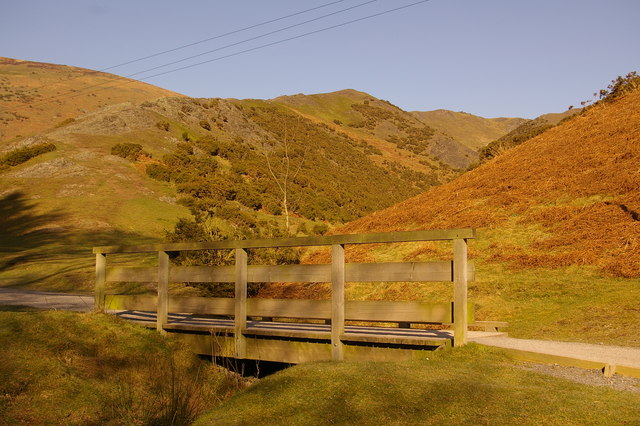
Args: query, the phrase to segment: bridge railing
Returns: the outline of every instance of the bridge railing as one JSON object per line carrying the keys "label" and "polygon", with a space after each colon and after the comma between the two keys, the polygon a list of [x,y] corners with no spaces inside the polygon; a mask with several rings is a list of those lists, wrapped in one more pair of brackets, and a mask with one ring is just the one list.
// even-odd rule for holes
{"label": "bridge railing", "polygon": [[[474,268],[468,263],[467,240],[476,237],[475,229],[461,229],[417,231],[250,240],[226,240],[210,242],[157,244],[130,246],[114,246],[94,247],[93,251],[96,255],[96,308],[103,311],[105,307],[105,288],[107,282],[127,281],[132,282],[157,282],[157,330],[162,331],[167,327],[169,309],[168,282],[235,283],[235,297],[233,301],[234,333],[237,358],[243,358],[246,351],[246,343],[243,332],[246,328],[248,315],[247,286],[248,282],[331,282],[331,302],[330,311],[332,359],[343,359],[342,337],[345,330],[346,311],[356,309],[345,304],[345,282],[415,282],[444,281],[453,283],[453,320],[454,346],[460,346],[466,344],[468,322],[467,281],[474,276]],[[440,241],[453,240],[452,261],[437,262],[345,263],[345,245],[410,242]],[[247,249],[260,248],[304,247],[311,246],[331,246],[331,264],[262,265],[248,265]],[[168,254],[172,252],[235,249],[235,266],[171,266]],[[158,252],[158,267],[107,267],[107,256],[113,254]],[[376,319],[374,313],[367,315],[368,319]],[[251,315],[255,315],[257,311],[254,305]]]}

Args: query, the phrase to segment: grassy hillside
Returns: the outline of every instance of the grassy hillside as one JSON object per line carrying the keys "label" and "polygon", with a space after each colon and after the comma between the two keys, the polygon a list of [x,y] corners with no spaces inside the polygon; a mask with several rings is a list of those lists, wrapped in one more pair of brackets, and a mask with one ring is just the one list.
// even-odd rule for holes
{"label": "grassy hillside", "polygon": [[[503,319],[511,322],[510,333],[515,336],[611,343],[640,346],[640,337],[628,331],[640,327],[640,316],[635,302],[640,296],[640,194],[640,176],[637,172],[640,159],[640,91],[636,90],[611,102],[595,105],[584,113],[512,149],[452,182],[351,223],[334,232],[347,233],[465,227],[478,227],[478,240],[471,242],[470,256],[477,262],[478,280],[470,286],[470,296],[478,306],[477,315],[483,319]],[[425,286],[398,283],[378,286],[353,283],[348,291],[350,298],[446,300],[450,297],[450,286],[437,284]],[[380,259],[426,260],[448,258],[451,248],[443,244],[399,245],[393,250],[374,248],[352,248],[348,254],[353,261]],[[326,297],[326,290],[321,287],[312,289],[271,286],[264,293],[274,296]],[[310,261],[327,260],[321,255],[310,256]]]}
{"label": "grassy hillside", "polygon": [[18,60],[0,57],[0,145],[19,135],[26,136],[48,129],[84,114],[112,104],[124,102],[134,102],[138,103],[166,96],[180,96],[179,94],[144,83],[121,78],[114,75],[76,67]]}
{"label": "grassy hillside", "polygon": [[476,151],[493,141],[501,137],[510,132],[515,128],[529,121],[530,120],[519,118],[508,118],[504,117],[488,119],[463,112],[457,112],[439,109],[432,111],[414,111],[412,114],[428,125],[443,132],[472,149]]}
{"label": "grassy hillside", "polygon": [[425,166],[436,166],[441,162],[456,169],[461,169],[466,167],[477,158],[476,153],[463,144],[444,133],[427,125],[409,113],[386,101],[378,99],[368,94],[352,90],[344,90],[336,92],[323,94],[285,96],[274,99],[273,101],[286,106],[303,115],[363,141],[379,151],[384,159],[397,162],[400,154],[402,164],[413,169],[423,171]]}
{"label": "grassy hillside", "polygon": [[[368,143],[366,133],[311,118],[278,102],[253,100],[194,99],[183,97],[148,98],[168,92],[136,84],[102,91],[82,99],[55,103],[51,108],[64,112],[73,105],[79,107],[78,114],[48,124],[48,128],[32,135],[12,138],[0,145],[0,213],[5,221],[17,224],[11,232],[0,235],[0,285],[25,285],[58,290],[90,288],[93,280],[91,246],[125,241],[131,243],[158,241],[174,230],[172,240],[235,238],[290,234],[315,234],[325,232],[328,227],[358,218],[452,179],[458,173],[431,153],[398,148],[400,139],[419,149],[421,131],[430,132],[422,123],[408,122],[402,111],[382,101],[371,101],[384,108],[362,103],[360,109],[390,111],[394,125],[383,131],[388,136],[396,132],[399,138],[396,142],[381,141],[382,149]],[[2,97],[0,107],[31,106],[37,113],[21,121],[9,120],[4,124],[15,130],[17,124],[38,129],[48,123],[37,121],[51,112],[38,101],[51,81],[59,81],[67,89],[80,90],[92,81],[112,81],[116,76],[68,67],[6,60],[4,66],[14,74],[6,89],[13,93],[18,85],[31,88],[31,95]],[[446,141],[438,145],[446,155]],[[25,217],[34,218],[21,227]],[[351,97],[349,108],[354,111]]]}
{"label": "grassy hillside", "polygon": [[472,345],[458,350],[435,353],[424,361],[397,363],[313,363],[296,366],[261,380],[203,416],[197,421],[197,425],[291,424],[295,425],[310,424],[324,425],[337,424],[377,425],[382,424],[551,424],[618,423],[636,423],[640,418],[636,408],[640,402],[640,394],[582,385],[528,371],[504,357],[496,350]]}
{"label": "grassy hillside", "polygon": [[107,315],[31,310],[14,307],[0,307],[0,419],[6,424],[189,424],[200,414],[244,386],[247,381],[215,365],[200,360],[186,348],[175,344],[157,333]]}

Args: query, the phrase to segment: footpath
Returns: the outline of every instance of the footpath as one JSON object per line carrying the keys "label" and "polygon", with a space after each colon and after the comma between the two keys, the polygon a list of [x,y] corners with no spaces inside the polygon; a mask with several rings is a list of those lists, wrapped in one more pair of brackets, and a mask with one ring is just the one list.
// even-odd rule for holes
{"label": "footpath", "polygon": [[[600,345],[594,344],[537,340],[512,338],[503,333],[491,333],[469,332],[469,341],[483,345],[502,348],[510,354],[513,358],[524,361],[573,367],[602,370],[605,376],[619,375],[640,378],[640,348]],[[19,305],[43,309],[87,312],[92,310],[94,305],[94,298],[90,295],[76,295],[72,294],[34,291],[6,288],[0,288],[0,305]]]}

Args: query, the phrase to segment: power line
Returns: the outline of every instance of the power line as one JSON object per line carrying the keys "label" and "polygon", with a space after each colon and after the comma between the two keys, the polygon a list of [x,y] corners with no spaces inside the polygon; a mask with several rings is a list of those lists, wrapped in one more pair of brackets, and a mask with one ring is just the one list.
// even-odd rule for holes
{"label": "power line", "polygon": [[377,0],[368,0],[368,1],[334,12],[291,25],[275,30],[253,37],[247,39],[214,49],[194,55],[177,60],[161,65],[131,74],[125,75],[124,78],[129,78],[141,74],[172,65],[212,53],[242,44],[262,38],[300,26],[351,10],[376,2]]}
{"label": "power line", "polygon": [[[362,3],[298,23],[237,42],[233,43],[205,52],[187,57],[154,67],[131,74],[116,77],[119,79],[124,78],[131,78],[136,76],[142,74],[199,57],[208,54],[262,38],[290,29],[333,16],[376,2],[377,0],[369,0]],[[86,86],[80,89],[70,90],[60,94],[46,98],[29,106],[37,106],[48,103],[57,99],[64,99],[73,94],[79,92],[83,92],[95,88],[111,84],[108,82],[95,84]],[[23,106],[15,109],[22,109],[27,106]]]}
{"label": "power line", "polygon": [[[193,42],[173,48],[146,56],[124,62],[119,64],[96,70],[99,72],[104,72],[116,68],[149,59],[207,42],[222,38],[273,23],[320,9],[339,3],[346,1],[347,0],[337,0],[325,4],[301,11],[290,14],[235,30]],[[35,87],[33,90],[37,90],[44,87],[50,86],[52,84],[46,84],[44,85]],[[64,81],[68,81],[79,77],[71,77]]]}
{"label": "power line", "polygon": [[404,6],[398,7],[374,14],[348,21],[338,24],[305,33],[277,41],[265,44],[252,48],[226,55],[216,58],[189,65],[138,79],[141,81],[167,74],[191,68],[213,62],[247,53],[268,47],[280,44],[323,32],[341,27],[390,13],[428,2],[429,0],[422,0]]}
{"label": "power line", "polygon": [[239,29],[201,40],[156,53],[143,57],[125,62],[102,69],[97,71],[103,72],[111,69],[138,62],[155,57],[180,50],[210,41],[249,30],[280,21],[285,19],[303,14],[339,3],[346,1],[344,0],[338,0],[298,12],[287,15],[274,19]]}
{"label": "power line", "polygon": [[[431,0],[421,0],[416,2],[369,15],[319,29],[265,44],[204,61],[177,68],[134,80],[123,77],[117,77],[118,80],[125,80],[120,83],[100,88],[95,91],[127,85],[137,81],[143,81],[160,76],[218,61],[226,59],[280,44],[323,32],[353,24],[359,22],[377,17],[425,3]],[[82,95],[82,93],[76,93],[65,98],[70,99]],[[52,99],[49,101],[44,101],[38,104],[39,105],[52,101]],[[81,91],[86,90],[86,88],[78,90]]]}

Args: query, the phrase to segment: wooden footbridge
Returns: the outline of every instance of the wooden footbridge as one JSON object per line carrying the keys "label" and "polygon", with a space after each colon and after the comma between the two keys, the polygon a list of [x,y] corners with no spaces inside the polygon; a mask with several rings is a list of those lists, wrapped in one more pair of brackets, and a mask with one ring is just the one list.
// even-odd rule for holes
{"label": "wooden footbridge", "polygon": [[[467,259],[467,240],[475,238],[475,229],[440,230],[259,240],[248,240],[127,246],[95,247],[96,261],[96,304],[98,309],[116,313],[124,318],[139,322],[189,342],[197,353],[226,357],[295,363],[317,360],[392,360],[426,357],[429,351],[447,345],[461,346],[466,343],[468,325],[474,325],[473,310],[467,302],[467,282],[474,279],[474,267]],[[442,304],[423,302],[362,301],[345,301],[345,282],[427,282],[433,281],[453,282],[453,302]],[[345,263],[345,246],[357,244],[381,244],[424,241],[453,241],[452,260],[441,262]],[[311,246],[331,246],[331,264],[248,265],[247,250],[261,248],[306,247]],[[247,298],[248,282],[292,282],[331,283],[331,300],[311,300]],[[169,252],[235,249],[235,266],[174,266],[170,264]],[[235,283],[235,298],[168,297],[169,282],[214,283]],[[107,256],[119,253],[158,253],[158,267],[107,267]],[[105,295],[106,282],[157,282],[157,296]],[[434,324],[451,326],[453,331],[412,328],[410,324]]]}

